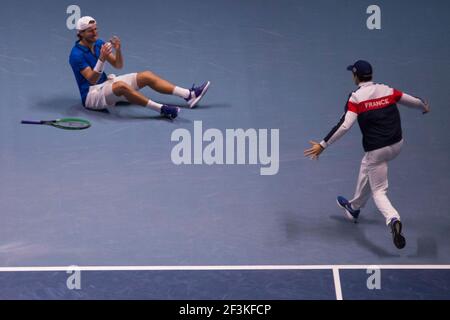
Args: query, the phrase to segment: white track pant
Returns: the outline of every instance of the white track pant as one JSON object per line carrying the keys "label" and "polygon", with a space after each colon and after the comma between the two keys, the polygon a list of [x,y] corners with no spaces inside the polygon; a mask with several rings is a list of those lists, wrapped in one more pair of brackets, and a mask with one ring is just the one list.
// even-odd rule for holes
{"label": "white track pant", "polygon": [[350,201],[352,208],[356,210],[364,207],[371,194],[379,211],[383,214],[386,219],[387,226],[393,218],[401,219],[397,211],[392,205],[387,196],[388,184],[388,161],[392,160],[398,156],[402,148],[403,140],[390,146],[367,152],[362,160],[358,180],[355,194],[353,199]]}

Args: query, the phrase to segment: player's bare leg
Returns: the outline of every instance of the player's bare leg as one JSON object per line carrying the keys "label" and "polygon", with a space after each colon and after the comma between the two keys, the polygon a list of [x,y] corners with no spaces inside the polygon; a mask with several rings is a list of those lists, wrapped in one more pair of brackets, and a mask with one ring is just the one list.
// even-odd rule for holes
{"label": "player's bare leg", "polygon": [[164,79],[163,79],[152,72],[148,71],[144,71],[137,74],[137,84],[140,89],[144,88],[143,87],[147,86],[156,91],[163,94],[173,94],[175,87],[173,84]]}
{"label": "player's bare leg", "polygon": [[200,101],[207,91],[210,84],[209,80],[200,86],[196,87],[193,85],[191,90],[177,86],[162,78],[150,71],[145,71],[137,74],[137,84],[140,89],[147,86],[156,91],[160,93],[167,94],[172,94],[184,99],[188,104],[191,109]]}
{"label": "player's bare leg", "polygon": [[115,96],[124,96],[128,102],[139,105],[144,107],[148,107],[154,110],[171,119],[173,119],[177,117],[179,110],[180,109],[176,106],[163,105],[155,102],[148,98],[138,91],[135,90],[130,86],[126,83],[122,81],[118,81],[112,84],[112,90]]}
{"label": "player's bare leg", "polygon": [[146,107],[149,100],[149,99],[139,92],[135,90],[130,86],[126,83],[122,81],[118,81],[114,83],[113,82],[112,89],[113,93],[117,96],[124,96],[127,100],[128,102],[142,106]]}

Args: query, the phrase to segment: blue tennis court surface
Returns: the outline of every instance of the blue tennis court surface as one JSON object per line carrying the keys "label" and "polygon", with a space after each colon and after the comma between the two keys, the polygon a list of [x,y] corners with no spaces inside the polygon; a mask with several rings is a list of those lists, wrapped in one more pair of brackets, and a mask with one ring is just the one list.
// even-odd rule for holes
{"label": "blue tennis court surface", "polygon": [[392,300],[416,300],[448,299],[450,272],[450,266],[244,266],[164,267],[142,267],[137,268],[125,267],[105,268],[93,267],[75,268],[30,268],[21,270],[5,269],[0,271],[0,279],[5,288],[0,294],[0,299],[101,299],[202,300],[344,300],[369,300],[373,299]]}
{"label": "blue tennis court surface", "polygon": [[[369,30],[366,23],[370,1],[223,0],[105,1],[4,1],[0,12],[0,30],[5,36],[0,43],[0,82],[2,94],[0,113],[0,299],[43,299],[334,299],[338,298],[336,279],[338,269],[342,299],[449,299],[450,229],[449,201],[450,180],[450,145],[448,134],[450,92],[445,88],[450,68],[449,19],[450,1],[376,1],[381,11],[381,30]],[[408,246],[397,251],[381,214],[370,200],[358,224],[349,223],[334,201],[337,195],[352,197],[363,152],[360,131],[356,126],[314,163],[302,155],[310,139],[320,141],[340,119],[348,93],[355,89],[346,66],[361,58],[374,64],[375,80],[429,100],[433,111],[425,116],[415,110],[400,107],[405,143],[401,155],[389,165],[389,197],[401,215]],[[106,66],[106,73],[121,74],[149,70],[180,86],[190,88],[193,82],[211,81],[211,87],[197,108],[190,110],[182,100],[145,89],[141,92],[158,102],[183,104],[181,113],[174,122],[162,118],[152,110],[125,104],[100,113],[83,109],[68,58],[77,34],[67,27],[69,5],[77,5],[83,15],[95,16],[101,38],[108,40],[113,34],[121,37],[125,62],[123,71]],[[242,163],[227,164],[227,130],[254,130],[258,157],[253,164],[250,141]],[[74,133],[46,126],[21,126],[21,119],[51,119],[77,116],[90,121],[93,127]],[[203,157],[201,164],[174,164],[173,151],[178,142],[171,139],[177,131],[191,134],[192,162],[199,160],[196,148]],[[213,154],[224,164],[206,164],[203,151],[210,142],[195,135],[199,122],[203,132],[221,133],[224,147]],[[368,290],[366,270],[332,266],[402,266],[402,268],[381,268],[381,290]],[[82,290],[68,290],[66,267],[82,266]],[[267,157],[278,149],[270,164],[262,162],[265,148]],[[272,175],[262,175],[262,168],[277,167]],[[204,270],[190,270],[198,266],[210,266]],[[281,271],[275,266],[295,266]],[[231,266],[217,270],[214,266]]]}

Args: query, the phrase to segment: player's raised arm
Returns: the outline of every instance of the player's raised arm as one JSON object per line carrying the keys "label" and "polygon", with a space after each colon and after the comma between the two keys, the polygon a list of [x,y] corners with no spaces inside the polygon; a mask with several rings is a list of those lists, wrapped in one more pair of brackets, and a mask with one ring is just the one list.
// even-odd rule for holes
{"label": "player's raised arm", "polygon": [[430,106],[428,102],[421,99],[417,97],[415,97],[405,93],[403,93],[399,101],[398,100],[399,103],[408,107],[422,110],[423,114],[429,113],[430,111]]}
{"label": "player's raised arm", "polygon": [[99,61],[98,59],[97,63],[93,70],[91,67],[87,67],[81,71],[81,74],[88,80],[91,85],[96,84],[100,78],[104,70],[105,65],[105,61],[106,61],[108,56],[111,55],[112,51],[112,46],[110,43],[106,43],[101,46]]}

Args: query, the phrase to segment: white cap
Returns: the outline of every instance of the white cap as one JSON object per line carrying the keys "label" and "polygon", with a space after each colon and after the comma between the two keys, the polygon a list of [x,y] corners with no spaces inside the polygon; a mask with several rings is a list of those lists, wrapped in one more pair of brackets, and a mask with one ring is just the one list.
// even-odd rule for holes
{"label": "white cap", "polygon": [[78,32],[83,31],[93,26],[96,22],[97,21],[93,18],[89,16],[84,16],[79,19],[76,24],[76,28]]}

